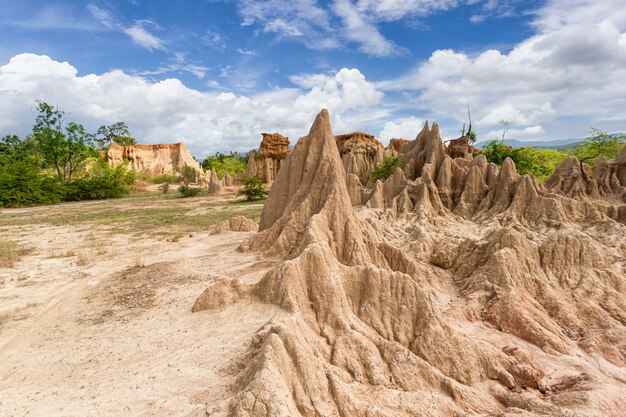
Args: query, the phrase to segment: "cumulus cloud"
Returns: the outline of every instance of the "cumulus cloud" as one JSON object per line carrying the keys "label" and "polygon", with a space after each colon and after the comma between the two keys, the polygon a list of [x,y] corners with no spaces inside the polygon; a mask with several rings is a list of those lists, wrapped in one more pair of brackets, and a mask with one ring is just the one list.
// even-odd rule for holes
{"label": "cumulus cloud", "polygon": [[401,118],[386,122],[379,134],[379,139],[385,143],[387,143],[391,138],[414,139],[423,127],[424,121],[415,117],[410,117],[406,118]]}
{"label": "cumulus cloud", "polygon": [[[414,108],[418,106],[436,119],[453,118],[460,124],[467,120],[465,103],[470,100],[475,129],[493,130],[501,119],[514,119],[520,128],[519,134],[527,134],[526,127],[549,124],[567,118],[571,121],[580,121],[575,127],[587,131],[590,124],[596,125],[609,121],[626,121],[626,37],[621,9],[613,2],[616,13],[614,21],[611,13],[604,14],[597,11],[609,12],[605,6],[591,7],[590,13],[599,20],[582,19],[583,11],[567,4],[567,15],[575,16],[566,20],[558,5],[565,7],[562,0],[553,0],[537,12],[536,24],[542,28],[541,32],[523,41],[506,53],[496,50],[488,50],[478,54],[449,50],[436,50],[429,58],[399,78],[380,82],[375,85],[383,91],[416,91],[414,100],[405,104]],[[577,1],[579,7],[586,7],[591,2]]]}
{"label": "cumulus cloud", "polygon": [[305,133],[316,113],[324,106],[331,111],[335,128],[339,131],[361,125],[373,117],[385,117],[387,113],[369,110],[383,98],[357,69],[342,69],[335,74],[309,78],[307,88],[301,87],[274,89],[250,96],[240,95],[225,91],[200,91],[186,87],[178,79],[168,79],[154,83],[142,77],[117,70],[104,73],[79,76],[76,68],[66,62],[57,62],[46,56],[22,54],[12,58],[8,64],[0,67],[0,135],[15,133],[25,135],[32,124],[36,100],[45,100],[65,111],[68,120],[82,123],[92,131],[102,124],[125,121],[141,143],[168,143],[179,141],[186,143],[194,154],[200,157],[219,150],[233,150],[246,151],[258,146],[261,131],[279,131],[295,140]]}

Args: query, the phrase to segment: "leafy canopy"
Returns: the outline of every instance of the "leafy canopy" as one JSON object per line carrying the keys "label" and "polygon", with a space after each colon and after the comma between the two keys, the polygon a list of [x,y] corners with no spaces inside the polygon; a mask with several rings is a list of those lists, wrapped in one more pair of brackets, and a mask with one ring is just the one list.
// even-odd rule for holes
{"label": "leafy canopy", "polygon": [[506,158],[510,158],[514,161],[518,173],[523,174],[532,174],[541,182],[545,182],[556,168],[568,155],[565,153],[550,149],[541,149],[530,147],[518,148],[514,148],[508,145],[502,140],[497,139],[490,142],[483,149],[482,153],[489,161],[501,166]]}
{"label": "leafy canopy", "polygon": [[236,152],[232,152],[228,154],[218,152],[214,155],[205,158],[201,165],[204,170],[208,171],[214,168],[217,174],[221,177],[226,173],[233,177],[237,174],[245,171],[247,166],[247,156],[245,156]]}
{"label": "leafy canopy", "polygon": [[602,155],[611,160],[617,157],[626,144],[626,134],[609,134],[596,128],[592,128],[592,134],[588,138],[566,150],[574,155],[582,162],[586,162],[593,165],[598,157]]}
{"label": "leafy canopy", "polygon": [[64,132],[63,125],[64,112],[60,111],[44,102],[39,102],[38,109],[32,136],[37,145],[37,149],[42,159],[44,167],[53,167],[61,180],[70,180],[77,170],[81,168],[87,159],[97,156],[97,151],[94,146],[95,136],[87,131],[82,125],[70,122]]}
{"label": "leafy canopy", "polygon": [[112,144],[127,146],[136,144],[136,140],[132,136],[127,126],[124,122],[117,122],[111,125],[103,125],[97,130],[96,139],[101,148],[107,148]]}

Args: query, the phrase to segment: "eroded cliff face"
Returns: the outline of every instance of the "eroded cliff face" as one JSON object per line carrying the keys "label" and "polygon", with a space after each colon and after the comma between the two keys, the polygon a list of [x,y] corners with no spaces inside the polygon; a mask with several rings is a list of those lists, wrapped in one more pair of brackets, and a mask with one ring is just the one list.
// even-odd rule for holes
{"label": "eroded cliff face", "polygon": [[[366,205],[353,208],[352,195],[357,191],[356,174],[347,175],[338,145],[331,131],[328,111],[319,113],[308,135],[301,138],[275,180],[262,213],[258,233],[244,241],[240,248],[277,261],[277,266],[255,283],[224,279],[208,287],[196,304],[195,311],[245,307],[251,303],[271,304],[285,312],[261,326],[238,365],[229,367],[237,381],[211,405],[215,415],[242,416],[511,416],[623,416],[626,403],[626,228],[623,217],[608,215],[624,208],[619,188],[594,196],[577,192],[571,198],[558,180],[548,189],[529,175],[519,175],[509,158],[501,169],[483,157],[454,159],[445,153],[437,125],[425,126],[416,139],[402,145],[398,151],[404,163],[389,179],[361,192],[370,194]],[[602,170],[623,186],[619,160]],[[567,163],[560,172],[570,172]]]}
{"label": "eroded cliff face", "polygon": [[245,175],[246,177],[257,177],[267,184],[273,182],[284,160],[291,152],[289,148],[289,139],[277,133],[272,134],[266,133],[262,133],[263,138],[259,147],[259,151],[257,155],[251,150]]}
{"label": "eroded cliff face", "polygon": [[183,143],[177,143],[173,144],[137,145],[126,146],[111,145],[106,154],[107,160],[110,164],[117,164],[128,161],[132,168],[139,172],[143,172],[154,176],[169,172],[173,172],[185,166],[191,166],[199,172],[203,172],[199,163],[194,159]]}

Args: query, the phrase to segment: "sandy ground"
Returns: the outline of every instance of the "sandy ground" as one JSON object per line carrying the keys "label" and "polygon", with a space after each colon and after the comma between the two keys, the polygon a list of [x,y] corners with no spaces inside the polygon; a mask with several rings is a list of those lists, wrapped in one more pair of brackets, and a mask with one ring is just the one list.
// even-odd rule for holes
{"label": "sandy ground", "polygon": [[[238,253],[237,246],[247,234],[231,232],[211,236],[206,229],[168,236],[170,225],[140,233],[135,230],[120,231],[120,227],[86,222],[62,225],[26,221],[19,225],[0,226],[0,235],[29,249],[12,268],[0,268],[0,416],[173,416],[204,415],[208,404],[217,404],[228,395],[234,376],[229,370],[236,366],[253,335],[264,323],[281,313],[273,307],[260,304],[236,305],[218,313],[190,313],[194,302],[211,281],[227,277],[255,283],[272,265],[272,261],[260,261],[255,255]],[[26,216],[42,216],[80,209],[97,211],[104,208],[162,204],[157,201],[126,199],[93,204],[67,205],[11,212]],[[175,200],[178,205],[191,204],[191,213],[204,210],[207,197]],[[214,201],[228,201],[228,196]]]}

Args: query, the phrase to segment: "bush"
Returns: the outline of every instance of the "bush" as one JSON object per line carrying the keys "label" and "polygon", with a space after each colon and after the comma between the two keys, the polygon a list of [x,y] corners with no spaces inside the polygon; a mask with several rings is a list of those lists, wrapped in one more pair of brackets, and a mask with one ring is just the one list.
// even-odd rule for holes
{"label": "bush", "polygon": [[128,194],[130,186],[134,183],[136,175],[135,171],[129,170],[122,164],[112,167],[108,165],[105,161],[99,161],[84,177],[65,182],[65,193],[64,200],[68,201],[91,200],[95,199],[118,198]]}
{"label": "bush", "polygon": [[371,174],[372,181],[376,181],[379,180],[384,181],[392,175],[397,167],[401,164],[401,159],[397,157],[388,157],[383,160],[383,162],[374,167]]}
{"label": "bush", "polygon": [[188,197],[192,197],[196,196],[200,193],[202,189],[197,187],[191,187],[187,185],[183,184],[178,189],[178,190],[184,198]]}
{"label": "bush", "polygon": [[245,195],[247,200],[250,201],[260,200],[266,198],[268,194],[261,180],[257,177],[244,177],[242,181],[244,185],[243,189],[237,192],[237,196]]}
{"label": "bush", "polygon": [[160,184],[158,188],[163,194],[167,194],[169,192],[170,188],[170,184],[166,182],[167,183]]}
{"label": "bush", "polygon": [[0,207],[7,207],[28,206],[40,204],[48,204],[57,203],[63,200],[64,194],[64,190],[63,183],[55,176],[48,175],[43,171],[34,163],[28,160],[23,160],[11,161],[4,159],[0,156]]}

